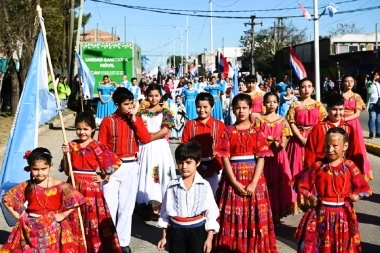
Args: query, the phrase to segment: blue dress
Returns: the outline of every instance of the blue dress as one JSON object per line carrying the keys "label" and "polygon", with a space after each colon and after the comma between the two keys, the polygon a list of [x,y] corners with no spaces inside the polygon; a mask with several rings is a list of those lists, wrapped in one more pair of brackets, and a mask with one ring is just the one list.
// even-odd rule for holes
{"label": "blue dress", "polygon": [[185,107],[188,118],[190,120],[196,119],[198,116],[196,110],[196,108],[195,99],[198,94],[199,93],[195,90],[194,89],[192,90],[185,89],[183,92],[183,96],[185,97]]}
{"label": "blue dress", "polygon": [[222,90],[222,87],[219,85],[209,85],[204,88],[205,91],[210,93],[214,98],[215,102],[214,106],[211,112],[212,117],[216,118],[215,119],[223,121],[223,115],[222,106],[222,102],[220,97],[218,97],[219,92],[223,91]]}
{"label": "blue dress", "polygon": [[296,101],[298,100],[296,96],[293,95],[292,97],[288,98],[284,97],[286,96],[281,96],[278,110],[278,114],[283,117],[285,117],[286,116],[291,104]]}
{"label": "blue dress", "polygon": [[112,99],[110,100],[109,99],[111,95],[115,90],[114,86],[105,86],[101,85],[97,88],[99,92],[100,90],[102,100],[105,101],[109,100],[110,101],[104,104],[103,104],[101,100],[99,99],[97,107],[96,118],[96,123],[99,124],[101,123],[102,119],[110,115],[115,112],[117,108],[116,107],[113,100]]}

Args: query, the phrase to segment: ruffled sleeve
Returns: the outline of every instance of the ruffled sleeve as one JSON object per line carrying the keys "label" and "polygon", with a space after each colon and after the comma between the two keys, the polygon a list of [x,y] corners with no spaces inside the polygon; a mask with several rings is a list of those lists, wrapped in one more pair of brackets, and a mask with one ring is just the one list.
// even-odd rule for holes
{"label": "ruffled sleeve", "polygon": [[103,91],[103,87],[104,86],[100,85],[97,87],[97,91]]}
{"label": "ruffled sleeve", "polygon": [[72,209],[80,206],[86,203],[86,198],[81,194],[71,185],[66,183],[62,183],[61,185],[62,195],[62,207],[63,211],[66,210]]}
{"label": "ruffled sleeve", "polygon": [[162,112],[163,116],[162,123],[161,122],[161,127],[165,127],[170,129],[174,127],[174,119],[173,115],[169,109],[165,108],[163,108]]}
{"label": "ruffled sleeve", "polygon": [[355,163],[349,160],[346,160],[346,164],[347,168],[351,171],[352,179],[352,193],[355,194],[359,195],[361,197],[368,197],[373,194],[372,193],[371,187],[369,185],[367,181],[366,181],[361,173],[360,169],[355,165]]}
{"label": "ruffled sleeve", "polygon": [[122,162],[119,157],[116,156],[106,145],[102,144],[99,142],[94,141],[89,144],[89,145],[94,152],[96,156],[99,163],[99,168],[106,174],[111,174],[121,166]]}
{"label": "ruffled sleeve", "polygon": [[230,157],[230,137],[231,131],[228,130],[231,128],[227,128],[219,138],[215,147],[215,155],[221,158],[224,157]]}
{"label": "ruffled sleeve", "polygon": [[269,157],[273,156],[273,152],[272,151],[269,147],[268,143],[263,133],[260,129],[256,128],[256,130],[251,131],[251,135],[252,134],[256,135],[256,152],[255,152],[257,157]]}
{"label": "ruffled sleeve", "polygon": [[289,124],[286,120],[287,119],[283,119],[282,124],[282,131],[281,133],[283,137],[286,136],[284,137],[292,136],[292,134]]}
{"label": "ruffled sleeve", "polygon": [[295,103],[297,102],[293,102],[290,106],[286,116],[286,120],[290,123],[294,123],[295,121],[295,109],[297,104]]}
{"label": "ruffled sleeve", "polygon": [[366,106],[363,100],[359,94],[355,94],[354,97],[356,101],[356,109],[361,111],[366,109]]}
{"label": "ruffled sleeve", "polygon": [[13,208],[13,210],[14,210],[20,214],[21,214],[24,209],[24,203],[26,202],[25,193],[25,189],[27,186],[29,181],[26,181],[9,190],[8,192],[3,195],[2,200],[6,205]]}
{"label": "ruffled sleeve", "polygon": [[312,190],[313,190],[317,174],[317,172],[322,165],[321,162],[317,162],[307,167],[299,173],[293,177],[289,184],[293,187],[294,191],[308,198],[312,195]]}
{"label": "ruffled sleeve", "polygon": [[318,117],[318,121],[321,122],[327,117],[327,113],[325,108],[323,104],[321,102],[317,101],[316,104],[316,105],[318,108],[319,115]]}

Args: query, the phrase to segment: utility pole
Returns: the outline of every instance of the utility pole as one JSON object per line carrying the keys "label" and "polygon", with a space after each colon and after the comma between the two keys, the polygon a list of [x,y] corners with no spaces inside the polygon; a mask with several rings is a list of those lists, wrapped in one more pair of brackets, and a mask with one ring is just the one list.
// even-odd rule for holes
{"label": "utility pole", "polygon": [[[76,40],[75,51],[79,53],[79,48],[81,32],[82,24],[83,8],[84,4],[84,0],[81,0],[80,5],[79,13],[78,24],[77,35]],[[77,61],[74,61],[74,69],[73,74],[76,75],[78,70],[78,65]]]}
{"label": "utility pole", "polygon": [[315,81],[314,85],[315,85],[316,100],[319,101],[321,100],[320,83],[320,69],[319,48],[319,25],[318,4],[318,0],[314,0],[314,67]]}
{"label": "utility pole", "polygon": [[185,65],[185,69],[184,73],[186,71],[187,73],[188,69],[188,64],[187,66],[188,58],[188,48],[189,50],[188,43],[188,37],[189,39],[188,35],[189,31],[188,22],[188,16],[186,16],[186,54]]}
{"label": "utility pole", "polygon": [[257,25],[261,25],[262,27],[262,22],[258,23],[255,23],[254,21],[256,17],[257,16],[251,16],[251,22],[249,23],[245,23],[244,22],[245,26],[250,25],[251,27],[250,33],[251,47],[251,74],[253,75],[255,74],[254,59],[254,46],[255,42],[254,39],[254,26]]}
{"label": "utility pole", "polygon": [[212,10],[212,0],[210,0],[210,51],[213,55],[213,23],[212,19],[213,15]]}
{"label": "utility pole", "polygon": [[72,70],[71,66],[72,66],[73,44],[73,40],[74,22],[74,17],[75,13],[74,9],[75,5],[75,1],[74,0],[70,0],[70,27],[69,38],[69,42],[68,63],[69,63],[68,66],[69,78],[71,82],[72,76]]}
{"label": "utility pole", "polygon": [[126,43],[127,39],[127,19],[125,15],[124,17],[124,40]]}

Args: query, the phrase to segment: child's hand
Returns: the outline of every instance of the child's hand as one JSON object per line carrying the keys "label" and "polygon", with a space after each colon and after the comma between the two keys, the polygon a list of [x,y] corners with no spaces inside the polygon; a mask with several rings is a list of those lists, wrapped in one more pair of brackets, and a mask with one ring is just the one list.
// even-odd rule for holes
{"label": "child's hand", "polygon": [[105,181],[106,182],[110,181],[109,180],[110,175],[104,175],[94,174],[92,178],[95,183],[101,183]]}
{"label": "child's hand", "polygon": [[66,216],[62,213],[56,213],[55,215],[54,213],[55,219],[57,222],[60,222],[66,218]]}
{"label": "child's hand", "polygon": [[212,236],[210,241],[210,239],[207,239],[204,244],[204,248],[203,249],[205,253],[210,253],[212,249]]}
{"label": "child's hand", "polygon": [[167,242],[166,238],[162,238],[158,243],[157,248],[160,252],[161,251],[165,250],[165,246]]}
{"label": "child's hand", "polygon": [[236,192],[240,194],[241,195],[246,195],[247,193],[245,187],[246,186],[244,186],[240,183],[236,181],[232,184],[232,185]]}
{"label": "child's hand", "polygon": [[127,112],[127,117],[133,122],[137,121],[136,120],[136,111],[133,109],[131,109],[131,110]]}
{"label": "child's hand", "polygon": [[62,144],[62,149],[63,153],[67,153],[70,152],[70,149],[68,144],[67,143],[63,143],[65,144]]}
{"label": "child's hand", "polygon": [[310,204],[312,207],[316,207],[318,203],[318,198],[315,196],[310,196],[309,198]]}
{"label": "child's hand", "polygon": [[301,137],[301,144],[302,142],[303,146],[306,146],[307,140],[307,138],[303,137]]}
{"label": "child's hand", "polygon": [[252,183],[252,182],[246,186],[246,194],[250,196],[254,194],[256,186],[257,186],[257,183]]}
{"label": "child's hand", "polygon": [[350,196],[350,200],[354,202],[359,201],[357,200],[361,200],[360,199],[359,195],[355,194],[351,194]]}

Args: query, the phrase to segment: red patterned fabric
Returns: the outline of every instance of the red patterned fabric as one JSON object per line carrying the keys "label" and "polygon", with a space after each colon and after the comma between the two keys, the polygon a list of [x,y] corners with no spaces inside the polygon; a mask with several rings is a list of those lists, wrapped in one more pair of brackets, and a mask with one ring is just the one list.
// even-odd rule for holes
{"label": "red patterned fabric", "polygon": [[[87,247],[87,253],[94,253],[121,252],[121,250],[115,228],[100,184],[93,181],[92,176],[94,175],[97,167],[106,172],[111,168],[117,169],[121,164],[120,159],[105,146],[98,142],[94,141],[85,147],[81,147],[78,142],[70,142],[72,163],[75,170],[94,170],[94,174],[82,174],[76,173],[74,175],[76,187],[81,194],[86,197],[87,203],[81,207],[81,212],[84,224]],[[79,223],[78,213],[72,213],[69,217],[71,224]],[[70,177],[68,182],[71,182]]]}
{"label": "red patterned fabric", "polygon": [[[309,135],[305,148],[305,154],[304,167],[308,166],[317,161],[322,161],[325,157],[324,142],[326,133],[329,129],[335,127],[329,119],[326,119],[314,126]],[[364,158],[363,154],[364,150],[362,152],[357,135],[357,134],[352,127],[343,120],[337,126],[344,129],[348,133],[349,137],[349,143],[348,148],[346,153],[346,157],[351,160],[359,167],[364,175],[363,167],[364,163]]]}
{"label": "red patterned fabric", "polygon": [[[339,165],[334,167],[325,162],[318,162],[314,163],[294,178],[294,188],[307,198],[313,195],[314,188],[320,202],[316,208],[310,209],[305,213],[301,220],[295,235],[297,241],[299,253],[331,252],[348,253],[354,253],[361,252],[359,227],[356,215],[349,198],[351,194],[356,194],[362,197],[372,195],[371,188],[362,176],[356,165],[351,160],[345,160]],[[344,206],[335,207],[327,206],[321,203],[321,200],[331,202],[344,202]]]}
{"label": "red patterned fabric", "polygon": [[151,141],[151,136],[148,131],[144,124],[143,120],[138,116],[136,116],[136,121],[132,123],[129,118],[122,118],[115,113],[103,119],[100,126],[98,140],[103,143],[114,153],[121,158],[124,158],[136,156],[139,151],[138,141],[143,143],[147,143]]}
{"label": "red patterned fabric", "polygon": [[[255,192],[252,196],[242,196],[235,192],[225,174],[223,174],[216,196],[221,215],[218,220],[220,224],[220,229],[219,233],[215,235],[214,244],[215,252],[250,253],[276,253],[278,252],[267,188],[266,181],[262,174],[259,180]],[[253,128],[242,130],[236,130],[234,126],[229,126],[220,139],[216,148],[216,152],[219,157],[224,157],[248,155],[262,156],[272,155],[265,140],[263,139],[261,131]],[[244,185],[248,185],[251,181],[254,175],[256,162],[232,162],[232,171],[237,181]],[[248,143],[245,149],[239,143]]]}
{"label": "red patterned fabric", "polygon": [[[25,190],[28,185],[28,180],[13,188],[3,196],[3,202],[22,215],[21,216],[11,233],[6,243],[0,248],[0,252],[25,253],[45,252],[48,253],[66,252],[71,253],[80,253],[85,252],[85,250],[79,227],[79,223],[71,225],[66,219],[58,223],[55,219],[54,213],[63,212],[78,207],[86,202],[84,197],[70,185],[63,183],[47,188],[37,187],[32,186],[31,194],[25,195]],[[28,206],[26,211],[21,214],[23,205],[28,200]],[[40,217],[34,218],[28,216],[31,211],[36,214],[40,214]],[[36,206],[39,201],[43,206],[38,203],[39,208]],[[46,210],[43,208],[46,202]]]}
{"label": "red patterned fabric", "polygon": [[[210,117],[208,121],[204,124],[201,119],[197,118],[198,119],[188,121],[185,126],[183,132],[181,142],[184,143],[192,141],[196,142],[200,145],[201,149],[201,158],[214,157],[208,169],[207,170],[209,174],[215,174],[215,172],[222,169],[222,162],[220,158],[215,156],[214,147],[225,130],[226,128],[223,122]],[[200,166],[198,170],[203,176],[204,170]]]}

